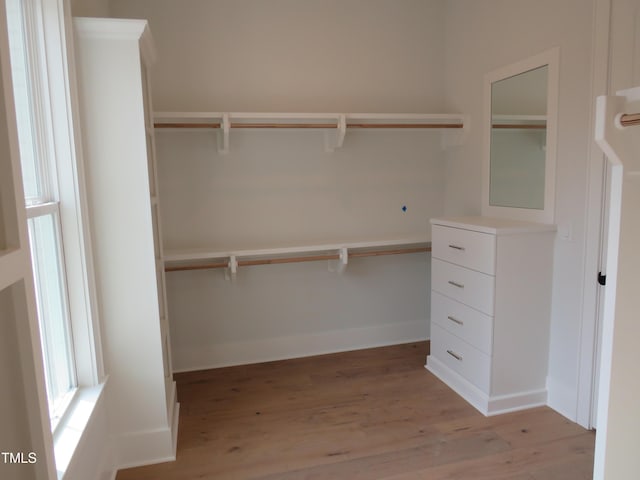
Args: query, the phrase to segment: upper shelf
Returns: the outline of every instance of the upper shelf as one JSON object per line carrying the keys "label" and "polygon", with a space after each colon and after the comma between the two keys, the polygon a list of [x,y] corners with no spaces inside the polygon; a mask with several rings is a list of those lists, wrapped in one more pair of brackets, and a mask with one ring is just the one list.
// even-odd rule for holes
{"label": "upper shelf", "polygon": [[469,122],[467,114],[419,114],[375,113],[346,114],[330,113],[247,113],[241,112],[231,113],[209,112],[155,112],[155,129],[213,129],[221,133],[218,150],[222,153],[229,153],[229,131],[236,128],[251,129],[325,129],[325,145],[327,150],[331,151],[342,146],[347,129],[429,129],[467,131]]}

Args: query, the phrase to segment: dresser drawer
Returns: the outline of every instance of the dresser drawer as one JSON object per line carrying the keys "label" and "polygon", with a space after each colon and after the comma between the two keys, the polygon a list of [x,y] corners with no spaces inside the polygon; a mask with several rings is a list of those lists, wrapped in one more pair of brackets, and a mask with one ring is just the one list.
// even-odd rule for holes
{"label": "dresser drawer", "polygon": [[484,314],[459,302],[455,301],[434,291],[431,296],[431,321],[475,347],[489,355],[491,354],[492,343],[493,317]]}
{"label": "dresser drawer", "polygon": [[491,275],[495,275],[495,257],[496,243],[494,235],[462,229],[436,225],[432,226],[432,257],[441,259],[455,264]]}
{"label": "dresser drawer", "polygon": [[432,259],[432,274],[431,281],[432,289],[446,296],[463,303],[468,306],[481,311],[487,315],[492,316],[494,312],[494,300],[495,280],[493,276],[481,273],[458,266],[438,259]]}
{"label": "dresser drawer", "polygon": [[437,325],[432,323],[430,351],[430,355],[432,355],[445,365],[488,394],[490,386],[490,357],[480,351],[457,337],[451,334]]}

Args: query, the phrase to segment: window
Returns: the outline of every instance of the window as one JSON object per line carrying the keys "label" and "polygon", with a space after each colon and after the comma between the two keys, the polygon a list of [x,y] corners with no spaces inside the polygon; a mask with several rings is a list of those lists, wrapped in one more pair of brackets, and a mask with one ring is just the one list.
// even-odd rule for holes
{"label": "window", "polygon": [[83,195],[80,166],[77,161],[72,110],[72,83],[69,78],[64,21],[63,3],[55,0],[6,0],[11,62],[22,172],[42,350],[49,413],[53,430],[57,425],[78,387],[95,385],[101,376],[99,342],[96,336],[93,287],[90,281],[90,251],[82,215]]}

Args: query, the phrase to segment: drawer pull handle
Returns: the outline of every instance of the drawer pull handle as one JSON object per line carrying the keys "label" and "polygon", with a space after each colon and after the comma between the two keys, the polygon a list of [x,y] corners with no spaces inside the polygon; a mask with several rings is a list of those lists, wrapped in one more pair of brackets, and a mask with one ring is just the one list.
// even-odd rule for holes
{"label": "drawer pull handle", "polygon": [[463,289],[465,285],[454,281],[449,280],[448,283],[449,284],[458,288],[459,288]]}
{"label": "drawer pull handle", "polygon": [[456,353],[451,350],[447,350],[447,353],[456,359],[456,360],[461,361],[463,360],[462,356]]}
{"label": "drawer pull handle", "polygon": [[447,318],[451,321],[459,325],[464,325],[464,322],[452,316],[448,316]]}
{"label": "drawer pull handle", "polygon": [[450,248],[461,251],[465,251],[465,247],[463,247],[453,244],[448,244],[449,248]]}

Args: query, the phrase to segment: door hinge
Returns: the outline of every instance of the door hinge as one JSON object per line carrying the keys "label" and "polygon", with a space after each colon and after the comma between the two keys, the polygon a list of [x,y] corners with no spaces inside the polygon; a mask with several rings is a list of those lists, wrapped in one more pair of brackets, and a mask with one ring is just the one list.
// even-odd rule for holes
{"label": "door hinge", "polygon": [[599,272],[598,275],[597,280],[600,285],[605,286],[606,284],[606,275],[602,274],[602,272]]}

